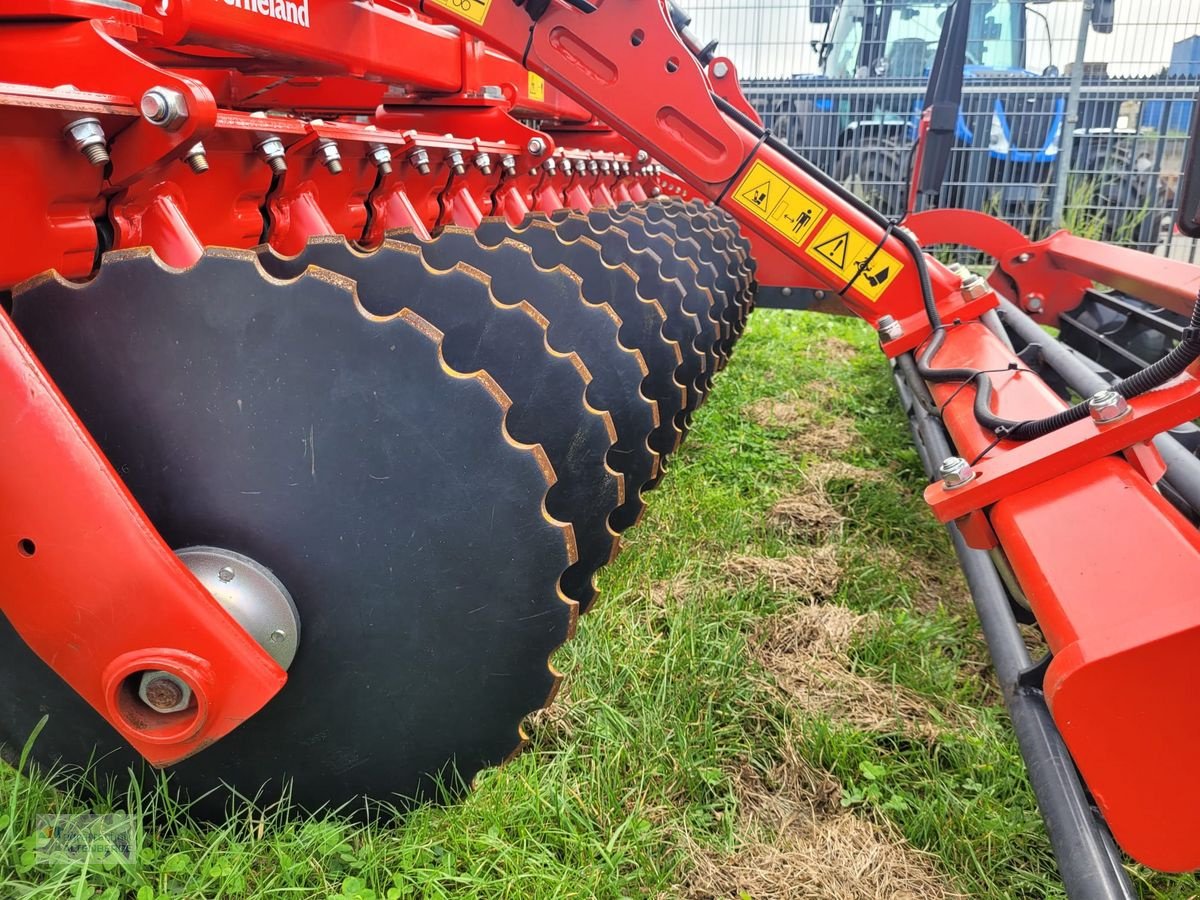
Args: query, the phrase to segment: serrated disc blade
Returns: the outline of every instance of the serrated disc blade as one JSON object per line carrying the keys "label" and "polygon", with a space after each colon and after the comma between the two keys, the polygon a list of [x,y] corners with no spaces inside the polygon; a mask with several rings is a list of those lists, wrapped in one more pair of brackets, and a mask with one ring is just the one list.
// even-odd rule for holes
{"label": "serrated disc blade", "polygon": [[[616,554],[617,535],[608,525],[608,516],[622,504],[623,482],[605,463],[614,438],[610,418],[586,404],[585,392],[589,375],[577,356],[552,352],[547,346],[545,324],[526,307],[502,304],[492,295],[486,278],[467,266],[453,266],[446,272],[424,262],[419,247],[385,242],[377,251],[355,251],[340,237],[314,238],[297,257],[278,257],[268,248],[260,248],[260,262],[269,273],[286,278],[300,274],[312,264],[351,278],[356,284],[359,300],[369,313],[385,317],[407,307],[445,334],[442,350],[448,364],[457,371],[488,371],[512,402],[506,426],[517,441],[543,446],[558,479],[547,495],[547,509],[554,518],[572,524],[579,560],[563,573],[562,588],[566,596],[587,608],[595,599],[594,574]],[[488,495],[485,489],[479,497],[481,514],[487,513]]]}
{"label": "serrated disc blade", "polygon": [[[697,317],[701,331],[695,343],[705,358],[705,371],[701,386],[703,396],[709,391],[720,359],[720,328],[717,313],[714,309],[714,298],[707,286],[701,283],[702,277],[695,263],[678,252],[671,238],[647,233],[638,220],[628,219],[618,222],[613,221],[608,211],[596,209],[587,214],[586,218],[593,229],[617,228],[625,235],[626,245],[633,251],[650,251],[659,258],[660,278],[675,279],[683,288],[683,307]],[[556,213],[555,220],[570,218]]]}
{"label": "serrated disc blade", "polygon": [[640,392],[646,373],[640,354],[623,346],[619,334],[620,320],[607,305],[589,303],[582,295],[578,276],[560,267],[549,269],[539,267],[526,246],[511,241],[485,247],[472,232],[461,228],[441,229],[430,242],[410,233],[394,232],[391,238],[418,246],[427,263],[439,269],[453,268],[460,261],[488,275],[492,294],[503,304],[529,304],[546,320],[548,342],[559,351],[578,353],[591,375],[586,394],[592,406],[610,412],[618,438],[607,455],[611,466],[625,478],[624,502],[611,512],[610,523],[618,533],[638,522],[645,508],[640,492],[658,475],[658,454],[649,447],[648,439],[657,426],[657,407]]}
{"label": "serrated disc blade", "polygon": [[712,261],[718,274],[718,285],[726,300],[726,307],[723,315],[726,323],[727,349],[731,350],[733,344],[744,328],[744,301],[750,285],[749,273],[739,252],[732,245],[728,232],[718,227],[711,218],[697,214],[679,204],[647,204],[641,207],[630,206],[630,212],[639,211],[643,218],[652,223],[670,223],[678,235],[696,240],[704,257]]}
{"label": "serrated disc blade", "polygon": [[[629,267],[611,263],[596,243],[586,238],[568,239],[546,220],[531,218],[518,230],[486,220],[477,231],[481,241],[492,244],[511,237],[529,248],[535,260],[543,267],[564,265],[579,277],[581,292],[592,302],[608,302],[622,319],[622,332],[643,354],[649,373],[646,383],[647,394],[659,405],[659,424],[650,437],[650,445],[660,456],[660,463],[678,447],[684,426],[683,419],[688,400],[686,381],[693,369],[699,372],[700,360],[690,348],[690,340],[698,331],[693,318],[690,338],[686,331],[687,323],[681,314],[671,318],[658,301],[642,293],[642,281]],[[688,351],[681,351],[679,336],[685,339]]]}
{"label": "serrated disc blade", "polygon": [[[543,503],[553,475],[541,451],[518,443],[506,432],[504,396],[486,374],[457,374],[441,356],[438,331],[408,310],[384,319],[363,312],[346,280],[318,269],[288,284],[266,277],[248,252],[212,250],[187,272],[168,271],[145,250],[108,254],[93,282],[81,287],[46,278],[16,292],[13,319],[170,546],[212,545],[242,552],[273,571],[292,594],[301,619],[301,641],[285,687],[266,707],[219,742],[171,768],[171,785],[192,798],[216,788],[192,813],[221,816],[229,796],[222,783],[267,803],[280,796],[286,778],[294,800],[307,809],[350,802],[363,794],[388,801],[436,793],[439,778],[451,788],[521,747],[521,718],[544,703],[559,681],[547,658],[572,632],[577,607],[558,592],[559,575],[572,561],[564,525],[547,516]],[[31,750],[35,759],[82,764],[97,758],[97,781],[144,769],[107,724],[31,653],[0,617],[0,742],[20,747],[44,713],[50,718]]]}
{"label": "serrated disc blade", "polygon": [[630,204],[620,209],[607,210],[617,226],[634,221],[650,235],[661,235],[671,241],[678,256],[692,261],[697,266],[698,284],[707,289],[713,301],[712,313],[717,321],[719,336],[716,347],[721,360],[727,360],[734,336],[734,324],[738,317],[736,311],[736,280],[726,272],[725,260],[719,257],[712,244],[694,230],[686,219],[678,221],[664,217],[652,217],[645,211]]}
{"label": "serrated disc blade", "polygon": [[548,220],[531,217],[526,224],[528,229],[550,229],[561,240],[569,242],[589,241],[599,247],[605,266],[622,266],[633,272],[637,293],[658,303],[667,315],[663,331],[680,345],[681,361],[677,379],[686,389],[685,404],[675,421],[682,435],[686,436],[692,413],[703,401],[710,383],[711,350],[705,350],[705,331],[698,316],[690,309],[686,291],[678,279],[665,273],[663,261],[652,249],[632,247],[627,233],[610,224],[599,228],[585,217],[574,214],[563,214]]}

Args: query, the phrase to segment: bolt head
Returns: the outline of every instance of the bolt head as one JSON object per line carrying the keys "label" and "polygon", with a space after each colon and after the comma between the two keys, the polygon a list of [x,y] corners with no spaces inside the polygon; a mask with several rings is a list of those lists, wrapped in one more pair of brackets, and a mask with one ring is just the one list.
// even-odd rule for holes
{"label": "bolt head", "polygon": [[544,140],[539,137],[532,137],[527,144],[527,152],[533,156],[540,156],[546,151],[547,146]]}
{"label": "bolt head", "polygon": [[143,672],[138,686],[138,697],[148,707],[159,713],[174,713],[186,710],[192,699],[192,690],[183,680],[168,672],[157,670]]}
{"label": "bolt head", "polygon": [[154,86],[147,90],[139,100],[139,109],[144,118],[152,124],[171,130],[185,119],[188,113],[186,99],[179,91],[161,86]]}
{"label": "bolt head", "polygon": [[976,475],[965,458],[955,456],[946,458],[938,469],[945,490],[951,490],[959,488],[973,480]]}
{"label": "bolt head", "polygon": [[1099,424],[1108,424],[1124,417],[1130,412],[1131,408],[1126,398],[1114,390],[1108,389],[1096,392],[1088,399],[1088,408],[1091,418]]}
{"label": "bolt head", "polygon": [[139,108],[142,115],[151,122],[157,124],[165,119],[168,112],[168,104],[166,98],[160,93],[153,89],[146,92],[140,100]]}
{"label": "bolt head", "polygon": [[712,71],[715,78],[722,79],[726,77],[729,73],[729,65],[723,61],[718,61],[713,64]]}
{"label": "bolt head", "polygon": [[877,323],[877,330],[880,337],[883,342],[889,342],[899,339],[904,333],[903,328],[899,322],[891,315],[884,315]]}
{"label": "bolt head", "polygon": [[501,158],[501,165],[507,175],[512,176],[516,174],[516,162],[514,156],[507,154]]}
{"label": "bolt head", "polygon": [[1044,298],[1039,294],[1035,293],[1031,293],[1026,296],[1026,308],[1032,312],[1040,312],[1044,307]]}
{"label": "bolt head", "polygon": [[636,156],[636,161],[639,163],[644,164],[649,161],[649,156],[647,152],[643,150],[638,150]]}
{"label": "bolt head", "polygon": [[1032,255],[1027,252],[1023,252],[1016,257],[1016,263],[1021,264],[1028,263],[1032,259]]}
{"label": "bolt head", "polygon": [[974,273],[969,273],[963,280],[961,290],[964,297],[968,300],[973,300],[978,299],[991,292],[991,288],[984,278]]}

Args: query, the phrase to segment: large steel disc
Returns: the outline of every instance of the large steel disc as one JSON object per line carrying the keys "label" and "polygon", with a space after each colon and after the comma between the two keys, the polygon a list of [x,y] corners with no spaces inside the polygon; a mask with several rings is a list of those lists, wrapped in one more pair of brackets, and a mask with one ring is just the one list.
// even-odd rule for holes
{"label": "large steel disc", "polygon": [[[677,420],[681,432],[686,435],[692,415],[703,401],[710,387],[715,357],[711,349],[712,334],[706,312],[704,321],[688,298],[688,289],[680,281],[678,275],[689,276],[686,272],[676,271],[675,261],[667,262],[644,241],[634,241],[627,232],[609,223],[599,225],[590,218],[572,213],[554,214],[548,225],[566,241],[588,240],[599,246],[605,262],[618,260],[635,274],[639,292],[660,303],[667,315],[666,331],[681,346],[682,360],[678,378],[687,391],[685,406]],[[528,225],[531,229],[538,224],[538,219],[531,219]]]}
{"label": "large steel disc", "polygon": [[717,358],[714,348],[718,333],[716,323],[711,314],[711,299],[698,283],[694,265],[676,257],[668,239],[649,235],[635,223],[618,225],[609,219],[607,212],[592,211],[587,216],[565,211],[551,215],[551,221],[570,236],[585,235],[605,247],[622,252],[627,264],[636,271],[640,279],[653,276],[653,280],[663,287],[658,297],[669,317],[684,318],[695,323],[696,332],[690,344],[699,358],[699,370],[695,377],[696,393],[688,415],[701,404],[711,388]]}
{"label": "large steel disc", "polygon": [[[444,271],[426,262],[419,247],[387,241],[376,251],[359,252],[340,237],[313,238],[297,257],[281,258],[265,247],[260,250],[260,262],[270,274],[292,278],[313,264],[353,279],[360,303],[373,315],[387,316],[406,306],[444,333],[442,352],[448,364],[457,371],[488,371],[512,402],[507,419],[508,431],[520,442],[542,445],[558,479],[547,495],[547,509],[554,518],[572,524],[579,560],[563,574],[563,593],[585,607],[595,600],[594,574],[617,552],[617,535],[608,524],[609,515],[623,504],[623,482],[605,463],[615,435],[609,414],[589,406],[585,396],[590,376],[578,356],[550,351],[545,326],[528,307],[500,303],[490,291],[487,279],[470,266],[454,264]],[[481,505],[487,501],[487,487],[480,494]]]}
{"label": "large steel disc", "polygon": [[[541,267],[565,266],[579,277],[581,294],[593,303],[608,303],[622,319],[622,333],[642,354],[649,371],[645,384],[648,395],[659,405],[659,424],[650,437],[650,446],[663,460],[677,449],[684,426],[682,420],[688,397],[685,387],[692,369],[699,371],[703,359],[690,349],[690,342],[698,331],[694,319],[689,323],[668,316],[663,306],[642,290],[646,286],[631,268],[604,255],[599,245],[587,238],[566,239],[556,226],[545,220],[531,217],[519,229],[487,219],[476,232],[480,241],[490,246],[514,239],[528,248]],[[688,349],[681,351],[681,338]]]}
{"label": "large steel disc", "polygon": [[663,258],[664,272],[678,278],[691,295],[695,310],[711,340],[707,347],[711,355],[709,384],[711,388],[712,376],[722,368],[726,359],[727,325],[723,317],[727,301],[717,284],[718,277],[715,268],[703,256],[700,248],[695,241],[680,236],[670,224],[651,223],[630,206],[623,212],[613,208],[596,208],[588,214],[588,219],[594,223],[616,227],[626,232],[634,246],[643,246],[653,250]]}
{"label": "large steel disc", "polygon": [[501,304],[529,304],[546,320],[546,336],[551,348],[578,354],[591,376],[586,392],[590,404],[611,414],[617,437],[608,455],[609,465],[624,477],[624,502],[612,512],[608,522],[619,532],[638,522],[644,510],[642,491],[658,474],[659,454],[650,447],[648,440],[658,424],[657,408],[641,391],[648,372],[639,352],[622,344],[620,329],[622,321],[607,303],[592,303],[582,295],[580,277],[564,267],[540,268],[525,245],[509,240],[483,245],[472,231],[450,226],[439,230],[431,241],[423,241],[410,232],[396,231],[389,237],[418,246],[427,263],[439,269],[453,268],[460,261],[486,274],[493,294]]}
{"label": "large steel disc", "polygon": [[[441,778],[452,788],[521,747],[521,719],[546,701],[558,684],[547,658],[572,632],[577,607],[558,591],[559,576],[572,561],[568,527],[547,516],[543,501],[554,474],[541,451],[517,443],[505,429],[507,398],[487,375],[454,372],[442,356],[438,331],[398,303],[394,314],[374,317],[359,305],[347,280],[317,269],[289,284],[266,277],[249,253],[213,250],[187,272],[169,271],[144,250],[109,254],[94,281],[81,288],[47,277],[18,290],[12,316],[88,428],[171,547],[216,546],[244,554],[271,571],[292,596],[303,628],[287,685],[263,710],[215,745],[172,768],[172,785],[193,797],[224,783],[251,797],[273,798],[290,782],[294,799],[309,809],[366,795],[386,800],[430,794]],[[0,621],[0,742],[19,749],[43,714],[50,716],[32,751],[43,763],[99,761],[100,775],[122,776],[139,762],[113,731]],[[219,813],[229,795],[221,789],[198,812]]]}
{"label": "large steel disc", "polygon": [[651,204],[641,208],[627,203],[616,212],[621,215],[635,216],[644,222],[649,233],[655,233],[656,229],[668,230],[682,241],[693,241],[699,259],[711,266],[714,290],[722,302],[721,314],[724,352],[728,356],[742,323],[740,306],[746,283],[742,280],[739,261],[722,233],[714,230],[699,218],[677,208],[671,213],[668,208]]}

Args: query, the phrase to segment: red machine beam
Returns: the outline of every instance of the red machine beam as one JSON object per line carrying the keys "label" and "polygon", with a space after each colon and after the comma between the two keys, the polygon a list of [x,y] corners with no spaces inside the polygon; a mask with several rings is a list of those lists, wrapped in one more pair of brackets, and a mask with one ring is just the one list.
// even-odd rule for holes
{"label": "red machine beam", "polygon": [[[4,584],[3,612],[27,644],[153,765],[176,763],[215,742],[259,710],[286,682],[286,673],[195,579],[162,540],[8,319],[0,312],[0,444],[9,463],[0,470],[0,583]],[[166,671],[188,683],[195,702],[182,712],[157,714],[136,699],[136,677],[144,671]]]}

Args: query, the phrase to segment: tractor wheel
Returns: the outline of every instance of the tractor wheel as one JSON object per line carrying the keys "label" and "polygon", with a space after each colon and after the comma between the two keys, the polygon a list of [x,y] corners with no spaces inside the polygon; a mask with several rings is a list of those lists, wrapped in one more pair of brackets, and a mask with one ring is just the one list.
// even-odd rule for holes
{"label": "tractor wheel", "polygon": [[887,216],[898,216],[904,211],[907,191],[907,176],[906,167],[908,151],[894,139],[885,135],[865,135],[844,146],[834,167],[833,177],[853,193]]}

